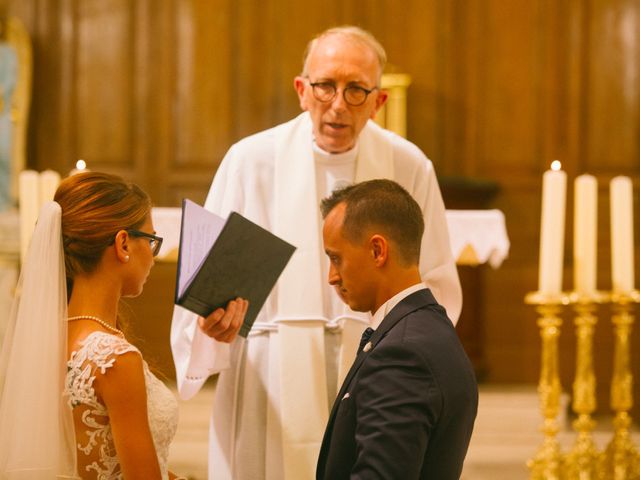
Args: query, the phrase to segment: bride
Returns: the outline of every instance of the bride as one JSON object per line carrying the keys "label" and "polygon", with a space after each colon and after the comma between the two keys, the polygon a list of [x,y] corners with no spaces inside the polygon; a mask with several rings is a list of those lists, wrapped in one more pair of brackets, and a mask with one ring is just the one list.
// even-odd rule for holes
{"label": "bride", "polygon": [[[140,188],[113,175],[88,172],[67,177],[60,185],[53,201],[43,207],[33,235],[28,256],[22,271],[0,361],[0,478],[15,479],[83,478],[98,479],[177,479],[167,466],[169,446],[177,427],[177,403],[171,391],[151,373],[139,350],[128,342],[118,319],[118,305],[121,297],[132,297],[140,294],[162,242],[153,230],[150,199]],[[244,317],[246,302],[237,300],[211,314],[214,319],[237,323]]]}

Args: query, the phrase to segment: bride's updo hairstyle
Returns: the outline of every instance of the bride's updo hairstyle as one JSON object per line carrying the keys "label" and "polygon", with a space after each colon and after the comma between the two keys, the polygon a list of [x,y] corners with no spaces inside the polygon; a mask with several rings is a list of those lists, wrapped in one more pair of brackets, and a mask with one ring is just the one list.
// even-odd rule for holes
{"label": "bride's updo hairstyle", "polygon": [[69,176],[61,182],[53,199],[61,206],[62,214],[61,223],[68,292],[70,296],[75,275],[79,273],[90,273],[94,271],[106,248],[113,243],[118,230],[139,229],[145,222],[151,211],[151,202],[147,194],[136,185],[117,176],[98,172],[85,172]]}

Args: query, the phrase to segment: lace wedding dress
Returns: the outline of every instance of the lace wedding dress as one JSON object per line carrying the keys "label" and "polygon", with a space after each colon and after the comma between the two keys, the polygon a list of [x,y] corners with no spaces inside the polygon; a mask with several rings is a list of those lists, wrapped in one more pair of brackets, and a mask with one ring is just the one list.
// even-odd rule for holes
{"label": "lace wedding dress", "polygon": [[[83,478],[95,478],[101,480],[121,479],[123,477],[115,449],[107,409],[97,398],[93,386],[97,374],[105,374],[117,361],[119,356],[128,352],[140,353],[138,349],[121,337],[97,331],[87,336],[81,343],[82,347],[78,350],[73,352],[67,364],[68,370],[65,381],[64,395],[69,405],[73,408],[76,419],[80,418],[86,433],[76,432],[78,463],[78,474]],[[149,425],[158,457],[163,479],[168,479],[168,467],[167,462],[170,443],[177,429],[178,413],[177,400],[170,390],[151,373],[147,364],[143,361],[146,388]]]}

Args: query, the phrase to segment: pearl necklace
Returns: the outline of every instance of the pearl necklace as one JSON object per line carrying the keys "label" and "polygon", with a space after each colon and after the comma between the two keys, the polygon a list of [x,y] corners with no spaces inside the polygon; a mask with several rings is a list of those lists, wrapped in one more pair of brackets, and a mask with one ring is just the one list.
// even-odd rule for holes
{"label": "pearl necklace", "polygon": [[105,321],[95,316],[87,315],[77,315],[79,316],[68,317],[67,320],[68,322],[83,319],[91,320],[96,322],[103,326],[104,328],[121,336],[124,337],[124,332],[112,326]]}

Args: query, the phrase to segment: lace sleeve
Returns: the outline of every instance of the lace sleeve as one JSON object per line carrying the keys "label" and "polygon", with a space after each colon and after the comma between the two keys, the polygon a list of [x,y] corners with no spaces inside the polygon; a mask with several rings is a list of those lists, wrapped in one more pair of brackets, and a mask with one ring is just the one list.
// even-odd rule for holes
{"label": "lace sleeve", "polygon": [[81,348],[73,352],[67,365],[68,369],[65,385],[65,393],[68,397],[68,401],[72,407],[84,403],[94,406],[97,400],[93,386],[96,373],[105,374],[107,370],[113,366],[118,356],[128,352],[136,352],[140,354],[139,350],[122,338],[102,332],[94,332],[80,343]]}

